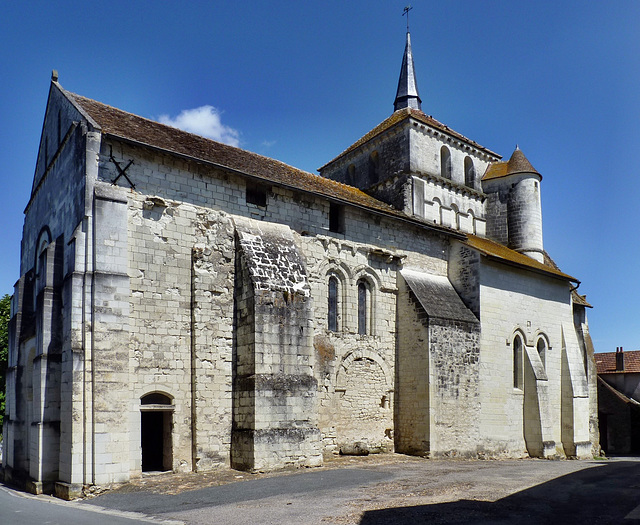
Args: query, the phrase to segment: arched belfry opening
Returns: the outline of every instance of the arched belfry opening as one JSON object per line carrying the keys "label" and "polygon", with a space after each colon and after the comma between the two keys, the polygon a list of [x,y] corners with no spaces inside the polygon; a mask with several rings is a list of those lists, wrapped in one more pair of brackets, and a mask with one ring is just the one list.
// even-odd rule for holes
{"label": "arched belfry opening", "polygon": [[173,459],[172,446],[172,434],[174,405],[172,400],[168,395],[156,392],[144,395],[141,399],[141,438],[142,468],[143,472],[172,470]]}

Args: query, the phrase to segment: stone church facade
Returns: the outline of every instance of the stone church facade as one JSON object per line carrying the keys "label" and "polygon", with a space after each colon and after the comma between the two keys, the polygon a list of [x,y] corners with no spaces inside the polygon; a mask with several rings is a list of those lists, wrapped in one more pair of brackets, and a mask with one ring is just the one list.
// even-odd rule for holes
{"label": "stone church facade", "polygon": [[13,292],[3,458],[5,478],[64,495],[79,485],[118,482],[155,470],[202,471],[222,466],[253,470],[322,465],[324,456],[336,453],[396,452],[436,457],[590,456],[598,442],[593,352],[585,313],[588,303],[575,291],[580,282],[557,267],[542,248],[541,176],[518,148],[507,161],[421,112],[408,34],[393,115],[312,175],[266,157],[171,128],[66,91],[52,78],[31,196],[25,212],[20,275]]}

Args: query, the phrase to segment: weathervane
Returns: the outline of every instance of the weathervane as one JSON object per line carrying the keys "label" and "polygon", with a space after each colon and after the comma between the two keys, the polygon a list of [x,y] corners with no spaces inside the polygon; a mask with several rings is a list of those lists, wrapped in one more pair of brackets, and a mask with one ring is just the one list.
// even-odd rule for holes
{"label": "weathervane", "polygon": [[407,33],[409,33],[409,11],[413,8],[411,7],[413,6],[409,5],[405,7],[403,11],[403,16],[406,15],[407,17]]}

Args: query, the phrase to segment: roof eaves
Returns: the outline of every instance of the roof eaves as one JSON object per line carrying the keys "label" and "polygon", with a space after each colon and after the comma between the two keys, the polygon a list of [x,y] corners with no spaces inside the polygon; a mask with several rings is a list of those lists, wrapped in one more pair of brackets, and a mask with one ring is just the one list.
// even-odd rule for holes
{"label": "roof eaves", "polygon": [[[504,246],[487,239],[467,234],[467,246],[476,250],[489,259],[511,266],[520,268],[562,280],[572,282],[579,284],[579,280],[555,268],[548,266]],[[494,244],[498,249],[511,257],[506,257],[494,252],[489,249],[482,246],[483,243],[488,245]]]}

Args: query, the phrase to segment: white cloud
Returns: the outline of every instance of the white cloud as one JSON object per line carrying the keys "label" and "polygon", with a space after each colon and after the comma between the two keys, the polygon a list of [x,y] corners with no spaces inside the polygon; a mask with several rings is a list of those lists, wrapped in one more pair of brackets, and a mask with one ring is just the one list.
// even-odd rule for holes
{"label": "white cloud", "polygon": [[176,117],[172,118],[167,114],[158,116],[158,122],[212,139],[233,146],[239,146],[239,132],[232,128],[222,124],[219,109],[209,105],[205,105],[197,108],[184,110]]}

